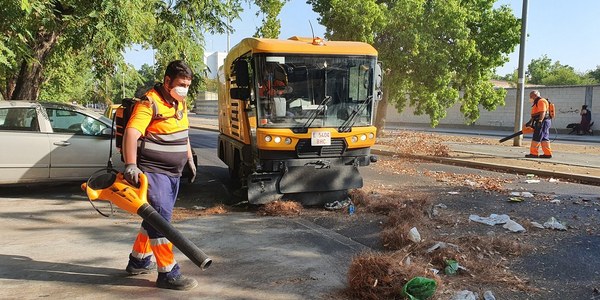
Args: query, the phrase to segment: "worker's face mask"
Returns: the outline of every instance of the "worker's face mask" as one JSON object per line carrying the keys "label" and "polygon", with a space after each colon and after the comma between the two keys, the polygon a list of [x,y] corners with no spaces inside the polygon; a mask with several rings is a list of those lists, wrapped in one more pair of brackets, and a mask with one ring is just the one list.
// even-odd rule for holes
{"label": "worker's face mask", "polygon": [[[188,85],[191,84],[191,79],[181,79],[177,78],[173,80],[169,80],[166,84],[169,89],[169,93],[172,97],[178,101],[182,101],[187,95],[189,90]],[[187,84],[187,86],[181,86],[181,84]],[[171,78],[166,77],[169,79]]]}
{"label": "worker's face mask", "polygon": [[173,98],[179,101],[181,101],[187,96],[188,92],[188,88],[179,86],[178,86],[171,89],[170,94]]}

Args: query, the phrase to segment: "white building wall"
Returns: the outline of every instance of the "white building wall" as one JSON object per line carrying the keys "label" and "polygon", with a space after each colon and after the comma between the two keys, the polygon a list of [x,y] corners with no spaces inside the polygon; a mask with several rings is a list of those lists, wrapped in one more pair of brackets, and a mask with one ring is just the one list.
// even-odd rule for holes
{"label": "white building wall", "polygon": [[[553,121],[553,127],[560,129],[564,129],[570,123],[578,123],[581,119],[579,113],[582,105],[587,103],[588,107],[592,112],[592,117],[595,118],[597,112],[600,107],[600,85],[595,85],[591,86],[568,86],[546,87],[534,87],[540,91],[542,97],[547,98],[556,105],[556,117]],[[472,125],[486,127],[503,127],[506,129],[511,129],[515,126],[516,88],[506,88],[505,106],[498,106],[496,110],[490,111],[481,108],[480,113],[480,118]],[[388,105],[386,121],[391,124],[430,124],[430,120],[428,115],[424,115],[418,116],[414,115],[414,109],[410,107],[406,107],[402,113],[398,113],[396,109],[393,105]],[[460,111],[460,105],[456,105],[447,110],[447,115],[444,119],[440,120],[440,125],[453,126],[462,126],[466,125],[465,119]],[[530,118],[531,105],[529,104],[528,97],[529,93],[533,88],[526,88],[523,107],[523,122],[527,122]],[[599,103],[594,111],[593,104],[594,100]],[[586,89],[589,95],[586,99]]]}
{"label": "white building wall", "polygon": [[204,62],[208,69],[207,71],[208,77],[208,78],[213,79],[217,78],[218,70],[219,67],[223,65],[225,57],[227,56],[227,52],[214,52],[207,55],[205,54]]}

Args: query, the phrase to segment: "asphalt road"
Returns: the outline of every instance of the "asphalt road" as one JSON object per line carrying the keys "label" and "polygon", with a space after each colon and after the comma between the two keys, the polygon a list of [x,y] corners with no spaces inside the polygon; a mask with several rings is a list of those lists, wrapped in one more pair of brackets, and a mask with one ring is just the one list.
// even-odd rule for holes
{"label": "asphalt road", "polygon": [[[176,254],[185,273],[198,279],[200,287],[186,293],[158,290],[152,287],[156,274],[126,277],[123,270],[131,244],[139,227],[139,218],[122,212],[109,219],[100,217],[90,206],[77,184],[0,188],[0,221],[3,225],[3,242],[0,246],[0,297],[4,299],[110,299],[132,297],[155,299],[337,299],[341,290],[345,287],[347,267],[353,256],[367,249],[382,250],[378,234],[383,217],[369,216],[358,210],[354,216],[337,213],[308,213],[301,218],[257,217],[251,209],[231,212],[227,214],[193,218],[175,223],[178,229],[214,259],[213,266],[203,273],[180,254]],[[495,289],[494,293],[502,299],[594,299],[593,289],[600,286],[600,273],[596,270],[600,262],[600,231],[599,227],[600,187],[563,182],[553,183],[543,180],[538,184],[526,184],[523,176],[424,162],[411,163],[416,170],[416,174],[404,174],[385,167],[383,163],[388,158],[382,157],[380,162],[362,170],[368,188],[429,193],[434,203],[443,203],[448,207],[446,215],[454,222],[467,226],[465,230],[458,226],[442,227],[439,234],[448,235],[463,233],[478,235],[509,235],[517,240],[535,244],[535,250],[511,261],[511,268],[524,274],[539,291],[530,294]],[[216,156],[217,133],[192,129],[190,138],[199,158],[198,178],[194,184],[182,184],[178,206],[210,206],[237,199],[231,191],[227,168]],[[480,175],[509,181],[505,185],[508,190],[525,191],[548,196],[546,200],[529,200],[517,204],[508,202],[505,194],[449,184],[424,175],[428,171]],[[487,215],[506,213],[519,222],[535,221],[543,224],[551,215],[569,224],[569,231],[535,230],[522,234],[507,233],[501,226],[490,226],[468,222],[469,214]],[[549,200],[561,200],[558,204]]]}

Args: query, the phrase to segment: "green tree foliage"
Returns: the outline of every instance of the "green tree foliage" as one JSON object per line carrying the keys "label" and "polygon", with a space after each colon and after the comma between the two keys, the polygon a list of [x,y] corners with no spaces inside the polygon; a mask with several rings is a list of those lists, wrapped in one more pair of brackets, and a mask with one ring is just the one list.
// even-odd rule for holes
{"label": "green tree foliage", "polygon": [[414,107],[417,114],[429,114],[433,127],[444,117],[448,108],[459,102],[467,124],[479,118],[479,106],[491,110],[504,103],[505,90],[494,89],[490,81],[494,69],[504,64],[519,41],[520,24],[508,6],[493,8],[494,0],[402,0],[398,1],[362,0],[307,0],[321,16],[320,22],[327,28],[326,37],[333,40],[357,40],[372,43],[378,50],[388,72],[385,78],[384,99],[387,91],[389,103],[393,103],[400,112],[407,105]]}
{"label": "green tree foliage", "polygon": [[600,83],[600,66],[597,66],[596,69],[588,72],[587,76],[593,79],[596,83]]}
{"label": "green tree foliage", "polygon": [[162,76],[156,74],[155,68],[147,64],[143,64],[138,71],[140,79],[141,77],[142,84],[138,86],[135,92],[135,97],[141,97],[158,82],[162,79]]}
{"label": "green tree foliage", "polygon": [[551,71],[552,64],[552,60],[545,55],[537,59],[533,59],[527,67],[527,73],[529,78],[529,83],[534,84],[542,84],[543,79],[546,78]]}
{"label": "green tree foliage", "polygon": [[533,84],[558,86],[563,85],[581,85],[597,83],[598,81],[594,79],[593,73],[583,74],[576,71],[573,67],[567,65],[563,65],[558,61],[554,62],[544,54],[541,58],[533,59],[528,66],[527,71],[529,78],[529,83]]}
{"label": "green tree foliage", "polygon": [[[67,76],[60,75],[58,69],[74,72],[78,69],[82,75],[91,71],[96,81],[87,83],[93,86],[103,86],[115,76],[118,66],[124,64],[122,54],[127,47],[138,44],[156,49],[157,64],[164,68],[167,62],[176,59],[185,59],[198,75],[203,73],[203,33],[207,31],[222,33],[230,29],[224,20],[238,15],[241,1],[231,0],[226,3],[221,1],[191,0],[168,1],[160,0],[56,0],[48,1],[0,0],[0,14],[9,21],[0,23],[0,75],[2,95],[8,99],[24,99],[37,100],[42,84],[65,83],[58,78]],[[64,86],[49,86],[44,95],[52,95],[65,90]],[[106,93],[103,98],[113,98]],[[157,74],[164,70],[157,69]],[[72,82],[71,87],[78,83]]]}
{"label": "green tree foliage", "polygon": [[262,12],[263,16],[263,24],[257,30],[254,36],[256,37],[269,38],[278,38],[280,33],[281,25],[278,16],[280,12],[284,5],[288,0],[254,0],[255,4],[261,9],[257,14],[259,17]]}

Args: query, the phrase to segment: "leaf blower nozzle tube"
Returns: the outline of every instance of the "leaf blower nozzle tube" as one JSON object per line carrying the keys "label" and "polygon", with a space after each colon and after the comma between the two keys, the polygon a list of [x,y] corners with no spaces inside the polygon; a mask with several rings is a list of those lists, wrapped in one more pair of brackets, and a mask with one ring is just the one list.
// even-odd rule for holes
{"label": "leaf blower nozzle tube", "polygon": [[207,255],[188,239],[186,238],[168,222],[151,206],[147,203],[145,203],[139,207],[137,214],[159,231],[188,258],[204,271],[207,268],[211,265],[212,261]]}
{"label": "leaf blower nozzle tube", "polygon": [[104,169],[93,174],[87,182],[82,185],[90,201],[100,200],[109,201],[122,209],[134,214],[137,214],[159,231],[177,248],[193,262],[203,270],[211,266],[212,260],[194,244],[190,240],[186,238],[158,213],[147,201],[147,193],[148,183],[145,174],[140,174],[140,187],[137,188],[131,185],[124,179],[123,174],[111,169]]}

